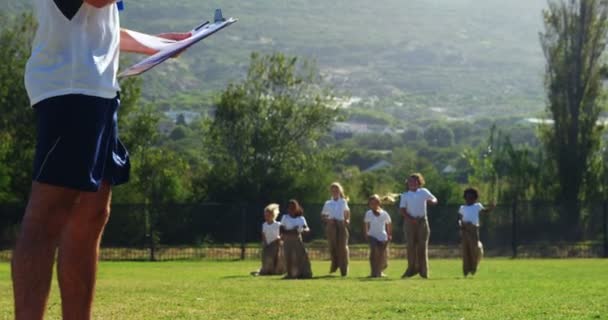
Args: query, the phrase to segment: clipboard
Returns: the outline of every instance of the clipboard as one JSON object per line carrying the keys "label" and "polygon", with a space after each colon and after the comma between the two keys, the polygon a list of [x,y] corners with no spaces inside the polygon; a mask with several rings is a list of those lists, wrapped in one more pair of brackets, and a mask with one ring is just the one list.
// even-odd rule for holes
{"label": "clipboard", "polygon": [[232,18],[224,19],[220,8],[215,11],[214,23],[206,21],[197,26],[191,31],[192,35],[188,38],[180,41],[174,41],[130,31],[129,33],[134,39],[148,47],[160,50],[155,54],[150,56],[138,62],[124,70],[118,74],[119,78],[139,75],[151,69],[184,50],[204,39],[237,22],[239,19]]}

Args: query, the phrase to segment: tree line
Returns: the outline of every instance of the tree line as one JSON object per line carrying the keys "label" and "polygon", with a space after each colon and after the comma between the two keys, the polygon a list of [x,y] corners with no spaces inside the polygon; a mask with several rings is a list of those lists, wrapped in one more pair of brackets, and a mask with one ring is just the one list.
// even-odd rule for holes
{"label": "tree line", "polygon": [[[440,124],[428,125],[424,131],[408,130],[401,134],[411,144],[399,146],[400,140],[389,144],[383,135],[368,135],[342,142],[330,135],[334,123],[349,118],[349,112],[336,107],[334,92],[323,80],[316,66],[307,60],[278,53],[264,55],[253,52],[245,78],[231,84],[215,95],[212,115],[187,123],[182,119],[168,136],[160,132],[159,127],[165,120],[157,105],[141,102],[141,78],[122,79],[120,122],[121,137],[130,151],[133,169],[131,183],[116,188],[113,201],[121,203],[157,203],[218,202],[263,203],[296,197],[305,202],[320,202],[328,197],[327,187],[334,179],[343,182],[352,201],[362,202],[372,193],[391,195],[404,191],[403,179],[412,171],[422,171],[434,193],[445,203],[459,203],[464,186],[471,185],[478,187],[485,202],[552,201],[570,205],[563,218],[576,225],[582,220],[585,202],[607,199],[608,172],[603,119],[606,93],[603,83],[607,73],[603,60],[608,32],[608,0],[580,0],[575,1],[551,1],[543,13],[544,31],[540,33],[540,43],[546,58],[545,88],[546,96],[546,121],[537,126],[535,136],[539,145],[519,144],[497,124],[491,127],[477,145],[455,146],[454,140],[467,135],[467,130],[453,131]],[[13,18],[0,19],[0,43],[4,49],[0,53],[0,169],[0,202],[24,202],[29,191],[35,134],[34,117],[23,84],[23,74],[36,24],[30,13]],[[385,159],[393,165],[377,171],[364,172],[352,162]],[[462,165],[457,172],[446,172],[430,159],[452,158]],[[378,124],[390,124],[390,119],[360,112],[354,115],[357,119],[372,118]],[[372,154],[365,149],[381,146],[392,148],[387,155]],[[415,146],[421,138],[434,147]]]}

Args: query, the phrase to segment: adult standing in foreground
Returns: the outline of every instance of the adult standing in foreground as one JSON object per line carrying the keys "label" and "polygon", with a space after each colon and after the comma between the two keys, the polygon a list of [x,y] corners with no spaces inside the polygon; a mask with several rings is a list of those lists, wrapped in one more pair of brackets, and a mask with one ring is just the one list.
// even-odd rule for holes
{"label": "adult standing in foreground", "polygon": [[[118,10],[114,0],[34,0],[34,6],[39,24],[30,58],[26,67],[25,78],[26,88],[37,119],[37,139],[32,188],[12,262],[12,272],[16,320],[43,320],[49,292],[56,249],[58,253],[57,272],[62,302],[63,319],[90,320],[95,285],[100,239],[110,212],[111,186],[125,183],[128,179],[130,166],[127,152],[118,139],[117,110],[119,106],[117,72],[120,51],[148,54],[157,52],[139,43],[120,28]],[[175,40],[188,38],[190,33],[166,33],[158,36]]]}

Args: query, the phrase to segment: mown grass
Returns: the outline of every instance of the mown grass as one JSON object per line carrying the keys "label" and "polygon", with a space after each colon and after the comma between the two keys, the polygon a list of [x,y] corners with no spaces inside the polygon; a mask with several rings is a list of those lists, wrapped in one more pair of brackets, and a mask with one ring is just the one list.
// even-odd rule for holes
{"label": "mown grass", "polygon": [[[327,276],[328,262],[312,261],[315,279],[289,281],[274,277],[250,277],[249,272],[257,268],[257,261],[220,262],[206,261],[149,263],[145,262],[101,262],[94,319],[608,319],[608,260],[523,260],[489,259],[483,261],[479,273],[473,278],[464,279],[460,274],[460,260],[431,260],[431,280],[416,278],[402,281],[399,277],[405,266],[405,261],[391,261],[387,273],[390,277],[382,279],[367,279],[368,266],[366,261],[352,261],[349,278]],[[12,319],[12,303],[9,264],[3,262],[0,266],[0,319]],[[60,319],[60,305],[57,288],[55,284],[50,299],[47,319]]]}

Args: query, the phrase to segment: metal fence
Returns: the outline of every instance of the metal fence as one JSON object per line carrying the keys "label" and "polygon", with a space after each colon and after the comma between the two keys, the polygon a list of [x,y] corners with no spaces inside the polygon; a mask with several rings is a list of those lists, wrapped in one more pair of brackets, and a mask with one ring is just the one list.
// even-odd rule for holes
{"label": "metal fence", "polygon": [[[101,260],[165,260],[188,259],[246,259],[259,257],[263,204],[249,204],[245,205],[200,203],[202,204],[139,205],[115,204],[102,241]],[[588,203],[581,206],[581,219],[577,226],[569,225],[564,217],[569,207],[548,203],[521,202],[498,206],[493,212],[481,216],[480,234],[487,256],[530,257],[608,257],[608,212],[606,202]],[[459,257],[459,236],[456,224],[458,205],[441,205],[429,208],[429,222],[431,231],[429,255],[433,257]],[[0,206],[0,260],[10,260],[11,249],[14,244],[24,210],[24,205],[4,204]],[[320,218],[321,204],[303,204],[311,232],[304,239],[312,259],[327,259],[329,255]],[[363,217],[368,208],[364,205],[350,205],[352,214],[350,229],[350,250],[352,259],[366,259],[368,251],[363,232]],[[396,206],[386,206],[385,210],[389,212],[393,221],[393,241],[389,250],[392,258],[403,258],[406,254],[404,242],[403,221]]]}

